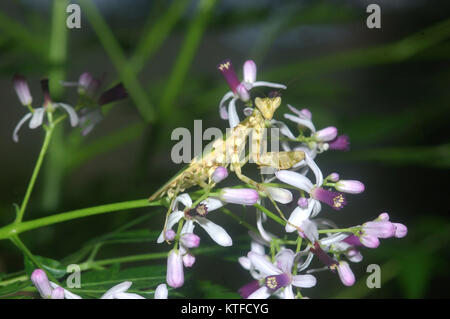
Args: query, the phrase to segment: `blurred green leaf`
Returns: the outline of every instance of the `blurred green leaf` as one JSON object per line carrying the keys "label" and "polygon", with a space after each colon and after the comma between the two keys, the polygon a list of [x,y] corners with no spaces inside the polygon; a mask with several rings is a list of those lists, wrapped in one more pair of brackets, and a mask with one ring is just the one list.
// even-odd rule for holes
{"label": "blurred green leaf", "polygon": [[239,294],[233,291],[232,291],[225,287],[218,284],[213,283],[209,281],[198,280],[197,283],[197,287],[200,292],[201,293],[203,298],[214,299],[239,299],[241,298]]}
{"label": "blurred green leaf", "polygon": [[7,297],[5,296],[9,295],[14,294],[18,292],[27,287],[32,286],[32,284],[30,280],[26,280],[28,281],[23,281],[15,282],[5,286],[0,286],[0,296],[2,299]]}
{"label": "blurred green leaf", "polygon": [[[41,264],[45,271],[49,272],[52,275],[56,278],[62,278],[66,273],[66,267],[56,260],[45,257],[39,256],[34,256],[37,261]],[[31,276],[32,273],[36,268],[34,264],[29,258],[25,257],[24,256],[25,271],[28,276]]]}

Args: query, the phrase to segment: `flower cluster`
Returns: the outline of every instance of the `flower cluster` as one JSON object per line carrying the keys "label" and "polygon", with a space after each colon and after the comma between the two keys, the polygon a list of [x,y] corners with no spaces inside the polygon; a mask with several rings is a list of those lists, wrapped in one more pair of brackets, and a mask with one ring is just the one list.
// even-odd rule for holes
{"label": "flower cluster", "polygon": [[[175,241],[168,255],[167,268],[167,284],[175,289],[184,285],[184,268],[193,266],[195,259],[191,249],[200,246],[200,237],[194,233],[195,224],[201,226],[215,242],[224,247],[234,244],[226,230],[210,220],[211,213],[231,204],[252,205],[257,208],[257,234],[251,231],[251,252],[238,259],[243,268],[249,271],[254,280],[242,287],[239,292],[243,298],[266,298],[273,296],[280,298],[303,298],[302,289],[315,286],[318,280],[311,273],[327,270],[337,274],[343,284],[349,286],[354,284],[355,278],[349,264],[362,261],[361,247],[376,248],[380,243],[379,238],[400,237],[407,235],[406,225],[389,221],[389,214],[383,213],[374,220],[346,228],[340,228],[331,220],[316,217],[328,206],[335,211],[341,211],[347,204],[347,196],[362,193],[365,189],[364,184],[357,180],[341,178],[340,174],[333,172],[324,176],[316,161],[317,155],[330,150],[348,151],[350,143],[347,135],[338,133],[338,128],[331,126],[317,130],[312,120],[312,112],[307,109],[298,109],[288,104],[289,113],[283,114],[287,122],[271,118],[266,120],[266,125],[280,129],[280,142],[284,152],[299,151],[304,152],[304,159],[285,169],[273,167],[271,171],[265,171],[264,181],[256,186],[251,183],[215,190],[215,185],[228,177],[228,170],[221,166],[211,173],[210,178],[214,183],[201,186],[204,192],[195,192],[195,200],[187,193],[176,196],[171,202],[165,226],[158,239],[158,243]],[[241,103],[243,116],[249,116],[255,111],[251,95],[253,87],[266,87],[286,89],[285,85],[270,82],[256,81],[257,68],[253,60],[246,61],[243,68],[244,80],[240,82],[229,59],[218,65],[231,90],[220,100],[219,107],[221,118],[227,120],[232,129],[240,123],[237,101]],[[268,217],[284,225],[284,234],[275,235],[265,227]],[[298,133],[294,134],[289,125],[289,121],[297,126]],[[324,266],[312,268],[314,258]],[[281,216],[271,212],[269,202]],[[283,211],[291,210],[289,216],[285,219]],[[291,202],[296,202],[293,209]]]}
{"label": "flower cluster", "polygon": [[[78,101],[75,107],[65,103],[52,101],[49,88],[49,80],[45,78],[41,80],[41,85],[44,96],[44,100],[41,106],[37,107],[32,107],[33,99],[27,81],[23,75],[15,75],[13,81],[14,87],[21,104],[26,107],[28,111],[17,124],[13,132],[13,140],[17,143],[19,140],[18,133],[21,127],[29,120],[29,129],[35,129],[43,125],[44,127],[51,126],[58,122],[63,116],[58,119],[54,119],[54,114],[58,109],[62,109],[67,113],[72,127],[79,126],[82,130],[83,135],[88,134],[96,124],[100,122],[102,118],[102,114],[99,106],[107,104],[127,97],[126,91],[121,83],[99,94],[99,89],[101,85],[101,80],[95,78],[88,72],[84,72],[79,78],[78,82],[63,82],[62,85],[67,86],[76,86],[78,91]],[[47,119],[47,124],[45,124],[45,116]]]}

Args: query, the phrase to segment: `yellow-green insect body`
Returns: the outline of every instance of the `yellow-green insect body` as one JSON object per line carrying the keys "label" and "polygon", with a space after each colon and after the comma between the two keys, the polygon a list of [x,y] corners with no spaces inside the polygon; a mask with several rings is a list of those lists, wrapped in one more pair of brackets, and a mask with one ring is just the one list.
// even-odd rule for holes
{"label": "yellow-green insect body", "polygon": [[[266,122],[271,120],[275,111],[281,103],[281,97],[257,99],[256,97],[255,102],[256,107],[251,115],[234,127],[225,139],[219,139],[213,142],[211,151],[201,156],[194,158],[187,168],[173,178],[150,197],[149,200],[153,201],[166,195],[171,198],[191,187],[195,186],[206,187],[215,185],[211,177],[217,167],[229,167],[243,182],[258,187],[259,184],[248,177],[242,174],[241,169],[250,158],[259,166],[263,166],[272,167],[278,169],[287,169],[304,159],[304,154],[302,151],[280,152],[269,152],[261,154],[261,149]],[[244,156],[246,143],[251,133],[252,150],[248,156]]]}

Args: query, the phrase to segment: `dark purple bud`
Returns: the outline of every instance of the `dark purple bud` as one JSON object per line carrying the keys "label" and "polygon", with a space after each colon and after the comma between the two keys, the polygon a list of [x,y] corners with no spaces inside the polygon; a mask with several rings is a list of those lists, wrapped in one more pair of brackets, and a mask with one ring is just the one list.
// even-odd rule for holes
{"label": "dark purple bud", "polygon": [[127,92],[122,83],[120,83],[105,92],[103,92],[98,101],[99,105],[103,105],[116,101],[127,98],[128,96]]}

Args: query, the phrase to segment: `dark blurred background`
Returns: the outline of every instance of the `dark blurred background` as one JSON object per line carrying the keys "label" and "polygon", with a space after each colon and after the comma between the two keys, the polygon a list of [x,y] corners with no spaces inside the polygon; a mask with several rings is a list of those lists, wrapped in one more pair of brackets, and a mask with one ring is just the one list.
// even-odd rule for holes
{"label": "dark blurred background", "polygon": [[[449,113],[450,2],[417,0],[351,1],[340,0],[324,1],[303,0],[291,1],[137,1],[80,1],[82,13],[81,29],[65,29],[66,13],[56,13],[67,6],[66,1],[18,1],[3,1],[0,5],[0,93],[2,100],[0,123],[1,170],[0,199],[0,224],[5,225],[14,219],[13,203],[20,203],[42,142],[44,132],[23,127],[17,145],[11,138],[15,125],[25,113],[13,90],[12,77],[16,73],[27,75],[36,106],[42,98],[38,79],[50,75],[52,96],[56,99],[75,103],[75,90],[60,87],[59,80],[76,81],[82,72],[88,71],[97,76],[105,75],[106,89],[121,80],[131,90],[129,99],[104,108],[104,120],[84,139],[67,127],[57,132],[25,217],[31,219],[78,208],[147,197],[181,168],[170,161],[171,133],[175,127],[193,128],[194,119],[203,119],[203,127],[226,128],[227,124],[218,117],[218,103],[228,88],[215,66],[225,58],[231,58],[240,76],[243,62],[251,58],[258,63],[258,79],[287,84],[289,89],[283,93],[284,103],[311,109],[316,127],[334,126],[351,137],[351,152],[328,152],[317,158],[324,175],[336,171],[344,178],[362,180],[367,188],[361,196],[350,196],[346,209],[336,212],[325,209],[322,216],[333,219],[339,226],[360,224],[387,210],[393,220],[407,224],[409,231],[407,238],[387,240],[376,250],[363,250],[364,261],[352,267],[360,280],[351,288],[344,288],[333,274],[319,273],[317,286],[304,292],[309,297],[400,298],[430,298],[449,297],[449,246],[448,171],[450,166]],[[217,214],[214,219],[232,233],[236,247],[198,255],[196,265],[188,272],[192,278],[180,291],[188,296],[213,297],[211,285],[218,291],[233,292],[251,279],[235,260],[250,247],[245,228],[229,217]],[[59,260],[82,248],[86,241],[111,231],[147,212],[150,208],[76,220],[25,233],[22,238],[34,254]],[[169,249],[143,240],[135,243],[105,245],[99,252],[98,259]],[[0,244],[0,273],[23,270],[23,258],[12,244],[4,240]],[[365,287],[366,265],[381,264],[383,288],[370,290]],[[366,8],[372,2],[381,6],[381,29],[368,29]],[[138,225],[136,229],[161,230],[163,223],[163,208]],[[255,210],[229,206],[235,213],[254,225]],[[206,234],[202,234],[203,244],[213,246]],[[283,234],[278,225],[272,225],[273,232]],[[287,109],[284,105],[278,114],[279,119]]]}

